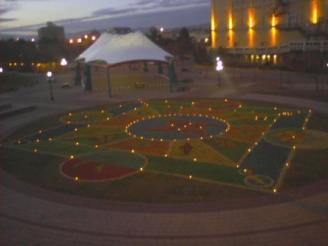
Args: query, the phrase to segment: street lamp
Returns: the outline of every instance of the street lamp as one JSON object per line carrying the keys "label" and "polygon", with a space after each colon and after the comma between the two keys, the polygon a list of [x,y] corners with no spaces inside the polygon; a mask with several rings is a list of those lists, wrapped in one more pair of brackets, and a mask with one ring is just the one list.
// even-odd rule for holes
{"label": "street lamp", "polygon": [[62,58],[60,62],[60,65],[63,67],[68,65],[68,63],[66,59],[64,58]]}
{"label": "street lamp", "polygon": [[54,101],[53,90],[52,81],[53,83],[53,73],[50,71],[49,70],[46,74],[48,81],[49,85],[50,99],[52,101]]}
{"label": "street lamp", "polygon": [[4,71],[4,70],[1,66],[0,68],[0,73],[3,73]]}
{"label": "street lamp", "polygon": [[217,57],[216,60],[216,70],[218,73],[218,86],[221,87],[222,85],[221,71],[223,71],[224,67],[223,63],[220,57]]}
{"label": "street lamp", "polygon": [[161,27],[160,30],[161,33],[163,33],[165,29],[163,28],[165,27]]}

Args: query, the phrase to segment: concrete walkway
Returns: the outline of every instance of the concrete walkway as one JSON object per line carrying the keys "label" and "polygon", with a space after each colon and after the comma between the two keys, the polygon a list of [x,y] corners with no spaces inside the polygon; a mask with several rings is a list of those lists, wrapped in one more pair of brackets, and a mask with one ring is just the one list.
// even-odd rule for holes
{"label": "concrete walkway", "polygon": [[[281,195],[270,197],[277,202],[254,207],[240,204],[239,208],[229,209],[212,209],[208,210],[206,205],[198,205],[196,209],[183,211],[182,206],[180,212],[167,210],[163,204],[158,211],[154,210],[151,205],[144,205],[140,206],[131,204],[116,204],[115,210],[106,202],[94,200],[100,207],[84,205],[76,206],[66,200],[73,200],[78,203],[81,198],[73,196],[62,200],[53,198],[50,192],[31,187],[27,193],[28,186],[0,171],[0,245],[8,246],[23,245],[126,245],[328,245],[328,191],[320,186],[315,193],[299,198],[286,201],[281,200]],[[46,116],[81,108],[108,103],[107,95],[85,93],[78,89],[64,90],[56,87],[56,102],[47,102],[47,86],[39,86],[38,88],[20,91],[15,93],[0,96],[0,103],[9,102],[22,105],[35,105],[39,108],[31,113],[17,116],[0,122],[1,136],[4,137],[23,125]],[[201,91],[195,90],[181,94],[170,94],[166,92],[139,93],[138,98],[164,98],[180,96],[187,97],[203,97],[207,95],[211,97],[228,97],[233,94],[236,98],[236,89],[228,88],[219,91],[207,87]],[[254,94],[246,94],[237,98],[267,101],[278,103],[283,103],[310,108],[321,112],[328,113],[328,104],[305,100]],[[129,100],[137,98],[133,96],[114,97],[111,101]]]}

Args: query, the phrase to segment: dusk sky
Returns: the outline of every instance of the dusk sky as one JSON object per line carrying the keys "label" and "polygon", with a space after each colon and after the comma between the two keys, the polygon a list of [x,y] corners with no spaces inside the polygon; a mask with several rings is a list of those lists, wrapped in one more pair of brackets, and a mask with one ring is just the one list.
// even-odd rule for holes
{"label": "dusk sky", "polygon": [[156,26],[173,27],[204,24],[209,22],[209,0],[0,0],[0,34],[19,35],[31,35],[36,34],[36,30],[48,21],[52,21],[64,26],[67,33],[79,32],[94,29],[103,29],[112,26],[121,26],[142,27]]}

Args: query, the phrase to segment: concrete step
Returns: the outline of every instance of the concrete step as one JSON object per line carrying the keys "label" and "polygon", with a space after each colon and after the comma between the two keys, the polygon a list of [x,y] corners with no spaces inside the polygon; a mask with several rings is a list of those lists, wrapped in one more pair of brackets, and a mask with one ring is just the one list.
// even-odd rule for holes
{"label": "concrete step", "polygon": [[29,106],[25,107],[21,107],[13,108],[11,107],[6,110],[2,111],[0,111],[0,120],[6,119],[12,117],[26,113],[33,111],[38,107],[35,106]]}
{"label": "concrete step", "polygon": [[0,104],[0,112],[8,110],[13,106],[10,104]]}

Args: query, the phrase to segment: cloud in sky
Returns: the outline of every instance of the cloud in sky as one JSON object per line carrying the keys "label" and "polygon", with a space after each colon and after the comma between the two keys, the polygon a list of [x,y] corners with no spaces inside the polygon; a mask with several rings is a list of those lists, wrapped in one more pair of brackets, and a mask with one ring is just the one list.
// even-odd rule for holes
{"label": "cloud in sky", "polygon": [[64,26],[68,32],[74,32],[88,30],[91,28],[106,28],[110,26],[120,26],[145,27],[155,25],[161,25],[169,27],[200,24],[207,23],[209,18],[209,0],[109,0],[30,0],[6,0],[0,4],[0,33],[30,33],[48,21],[53,21]]}

